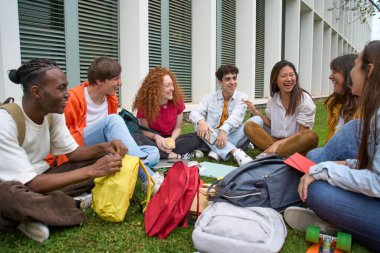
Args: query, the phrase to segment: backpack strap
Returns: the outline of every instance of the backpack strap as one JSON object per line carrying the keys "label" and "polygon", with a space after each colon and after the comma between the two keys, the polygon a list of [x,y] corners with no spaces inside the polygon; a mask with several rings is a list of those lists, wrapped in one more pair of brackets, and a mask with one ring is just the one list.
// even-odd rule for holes
{"label": "backpack strap", "polygon": [[9,104],[4,104],[0,106],[1,109],[5,109],[12,117],[16,123],[17,128],[18,132],[18,141],[20,146],[22,145],[25,138],[25,133],[26,129],[25,118],[23,113],[20,107],[15,103],[7,103]]}

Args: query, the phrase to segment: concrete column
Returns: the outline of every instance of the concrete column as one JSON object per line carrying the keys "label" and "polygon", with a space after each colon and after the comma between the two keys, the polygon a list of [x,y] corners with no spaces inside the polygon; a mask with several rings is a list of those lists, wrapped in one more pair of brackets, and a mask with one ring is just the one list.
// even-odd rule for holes
{"label": "concrete column", "polygon": [[300,39],[299,41],[300,33],[300,0],[286,0],[285,31],[285,59],[291,62],[295,65],[296,69],[298,69],[299,63],[299,55]]}
{"label": "concrete column", "polygon": [[22,96],[22,90],[21,85],[17,85],[11,82],[8,77],[8,70],[13,69],[17,69],[21,64],[20,39],[19,33],[19,29],[18,8],[17,1],[11,0],[2,0],[0,3],[0,102],[4,101],[8,97],[14,97],[18,101],[20,101]]}
{"label": "concrete column", "polygon": [[74,0],[65,0],[64,6],[65,10],[65,29],[66,63],[66,73],[70,89],[80,84],[80,66],[79,43],[79,38],[78,1]]}
{"label": "concrete column", "polygon": [[216,1],[214,0],[207,1],[199,0],[193,0],[192,3],[192,99],[193,103],[198,103],[205,94],[215,91],[215,86],[216,80],[215,76],[216,64]]}
{"label": "concrete column", "polygon": [[[338,55],[338,35],[335,30],[334,32],[333,30],[331,37],[331,56],[330,58],[331,60],[337,57]],[[329,94],[332,93],[333,89],[332,83],[330,81],[328,87],[328,92]]]}
{"label": "concrete column", "polygon": [[312,75],[311,90],[311,94],[317,96],[321,94],[321,84],[323,80],[322,79],[322,62],[323,40],[323,23],[321,19],[319,19],[319,16],[314,16],[317,18],[314,21],[313,38],[313,42],[312,65],[312,69],[311,73]]}
{"label": "concrete column", "polygon": [[122,107],[130,109],[132,105],[134,97],[143,79],[149,71],[149,54],[148,21],[148,0],[141,0],[137,1],[133,0],[124,0],[119,2],[120,4],[120,51],[120,63],[122,67],[122,72],[121,76],[123,83],[121,90],[121,99],[120,103]]}
{"label": "concrete column", "polygon": [[244,92],[248,95],[250,100],[253,101],[255,96],[255,69],[256,47],[256,1],[246,0],[237,0],[236,3],[236,64],[239,69],[238,82],[238,90]]}
{"label": "concrete column", "polygon": [[331,28],[327,25],[325,25],[323,29],[323,36],[322,65],[322,70],[321,91],[321,95],[329,95],[329,79],[330,69],[329,67],[331,59],[331,38],[332,40],[331,32]]}
{"label": "concrete column", "polygon": [[281,60],[282,23],[282,2],[275,0],[265,0],[265,32],[264,69],[264,97],[269,97],[269,92],[270,74],[274,64]]}
{"label": "concrete column", "polygon": [[300,44],[300,56],[299,75],[300,83],[301,87],[311,93],[312,76],[313,68],[312,70],[313,48],[313,12],[307,9],[307,10],[301,12],[301,21]]}

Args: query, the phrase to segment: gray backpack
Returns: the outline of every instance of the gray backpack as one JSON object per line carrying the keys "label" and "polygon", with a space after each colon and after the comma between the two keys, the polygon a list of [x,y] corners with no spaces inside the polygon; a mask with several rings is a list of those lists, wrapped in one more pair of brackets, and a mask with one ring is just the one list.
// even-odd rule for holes
{"label": "gray backpack", "polygon": [[284,243],[287,233],[286,226],[280,214],[273,209],[269,208],[255,207],[241,207],[231,204],[223,202],[216,202],[209,205],[197,220],[192,236],[194,246],[199,252],[206,253],[228,253],[232,252],[247,253],[255,252],[266,253],[274,253],[280,251]]}
{"label": "gray backpack", "polygon": [[284,164],[282,159],[277,156],[272,156],[255,160],[236,169],[228,174],[221,180],[216,183],[216,195],[211,200],[216,202],[220,201],[225,202],[229,202],[238,206],[247,207],[255,206],[260,207],[270,207],[281,212],[285,210],[287,206],[301,205],[301,201],[299,197],[297,189],[302,173]]}

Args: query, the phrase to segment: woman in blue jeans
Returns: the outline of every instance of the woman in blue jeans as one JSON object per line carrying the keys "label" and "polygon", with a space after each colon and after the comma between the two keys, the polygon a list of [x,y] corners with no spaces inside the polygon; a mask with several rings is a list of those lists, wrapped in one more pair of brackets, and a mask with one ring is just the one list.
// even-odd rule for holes
{"label": "woman in blue jeans", "polygon": [[307,153],[307,158],[317,163],[328,161],[342,161],[346,160],[346,162],[351,163],[353,159],[357,158],[360,141],[360,120],[356,119],[350,121],[343,125],[341,129],[335,134],[332,137],[326,144],[324,147],[319,147],[312,150]]}
{"label": "woman in blue jeans", "polygon": [[[301,179],[298,189],[300,197],[318,216],[334,225],[339,229],[352,234],[354,240],[374,251],[378,251],[380,243],[380,98],[380,41],[376,40],[368,43],[355,61],[355,67],[350,71],[353,82],[352,93],[361,96],[361,127],[362,131],[358,153],[357,163],[348,163],[344,161],[338,163],[329,161],[320,163],[311,167],[309,173],[304,175]],[[305,228],[308,223],[312,223],[310,217],[310,210],[289,208],[284,215],[286,220],[291,227],[298,229]]]}

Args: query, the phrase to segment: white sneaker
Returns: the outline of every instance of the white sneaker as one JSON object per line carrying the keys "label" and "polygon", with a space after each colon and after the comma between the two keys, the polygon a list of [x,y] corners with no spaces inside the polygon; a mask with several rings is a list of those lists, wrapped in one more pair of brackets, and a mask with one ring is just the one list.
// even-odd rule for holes
{"label": "white sneaker", "polygon": [[233,154],[234,158],[237,162],[239,166],[243,165],[252,161],[254,160],[246,154],[243,150],[239,149],[237,149]]}
{"label": "white sneaker", "polygon": [[263,152],[262,153],[256,156],[256,160],[257,159],[265,158],[271,156],[270,154]]}
{"label": "white sneaker", "polygon": [[208,157],[209,157],[217,161],[221,160],[220,159],[219,155],[215,152],[211,150],[210,152],[209,150]]}
{"label": "white sneaker", "polygon": [[17,228],[21,231],[28,237],[40,243],[41,243],[48,239],[49,235],[49,230],[47,226],[39,222],[22,222]]}
{"label": "white sneaker", "polygon": [[314,211],[304,208],[292,206],[287,208],[284,212],[284,218],[289,226],[296,230],[302,231],[306,231],[308,225],[316,226],[320,228],[320,231],[329,235],[334,235],[338,232],[338,228],[335,226],[317,216]]}
{"label": "white sneaker", "polygon": [[250,142],[247,147],[248,149],[253,150],[255,149],[254,145]]}
{"label": "white sneaker", "polygon": [[[154,195],[158,190],[163,182],[164,178],[165,177],[158,172],[155,172],[153,176],[150,177],[156,182],[154,183],[156,183],[154,188],[152,192],[152,195]],[[146,183],[142,183],[142,188],[144,192],[147,192],[148,186],[148,182],[144,182]]]}
{"label": "white sneaker", "polygon": [[204,155],[202,151],[198,150],[194,150],[194,151],[186,153],[181,155],[181,158],[184,159],[190,160],[196,158],[200,158],[204,157]]}
{"label": "white sneaker", "polygon": [[80,195],[73,198],[75,200],[79,200],[80,202],[80,209],[85,209],[91,207],[92,201],[92,194],[90,193],[84,193]]}

